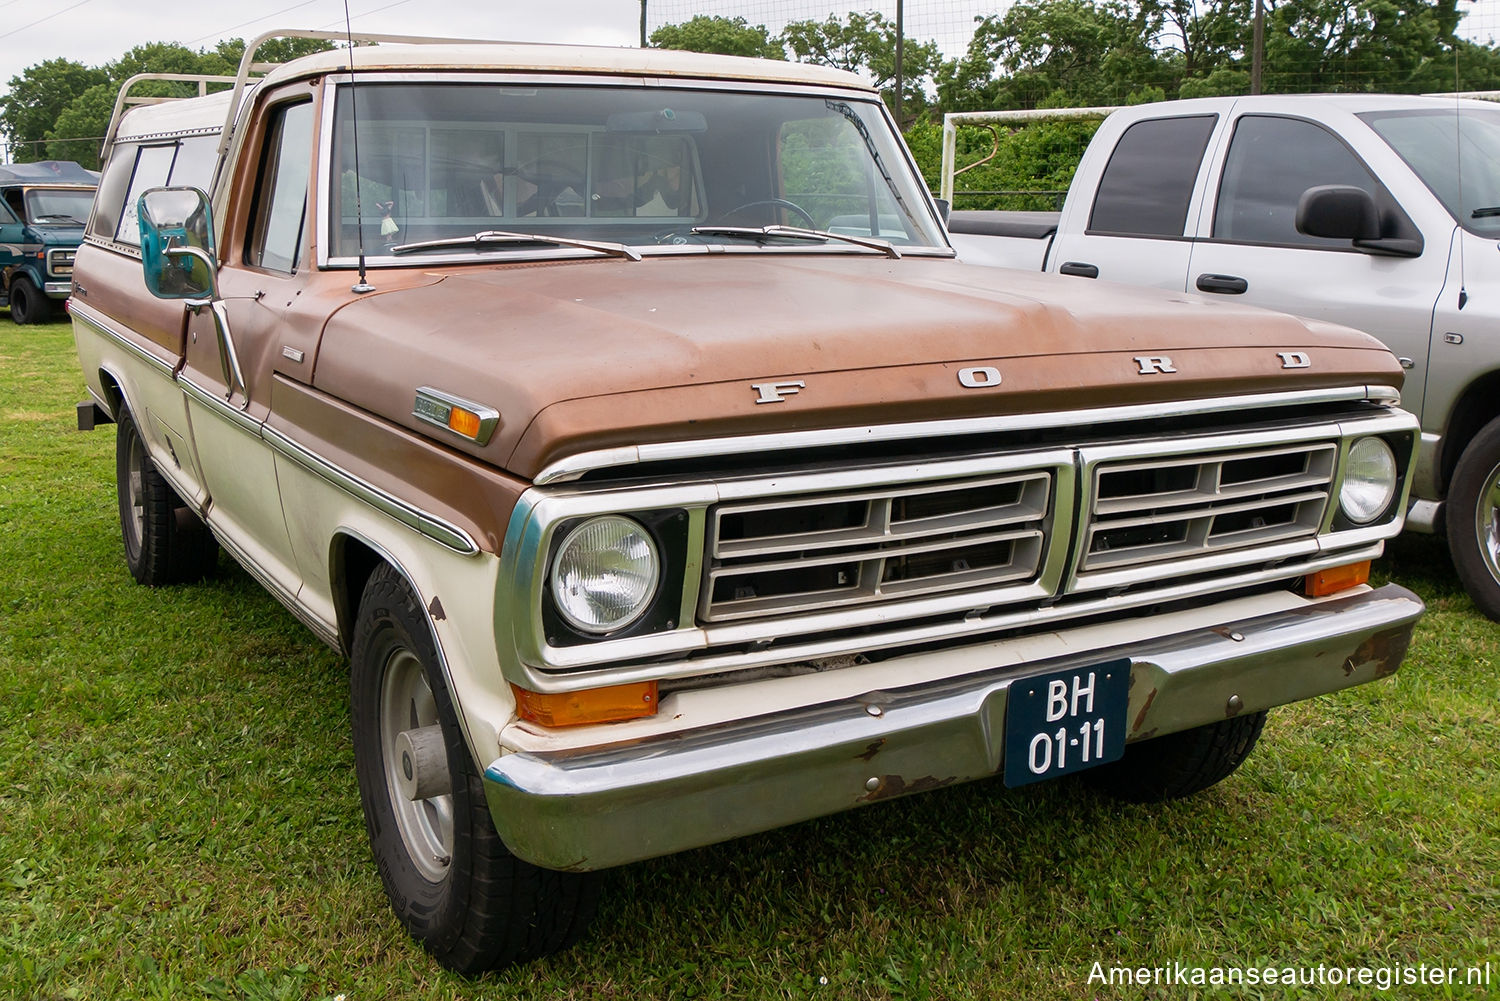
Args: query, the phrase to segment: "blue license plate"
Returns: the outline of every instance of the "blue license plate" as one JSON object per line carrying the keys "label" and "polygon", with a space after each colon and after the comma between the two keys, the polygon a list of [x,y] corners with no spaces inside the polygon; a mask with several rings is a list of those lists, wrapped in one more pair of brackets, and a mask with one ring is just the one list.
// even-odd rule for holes
{"label": "blue license plate", "polygon": [[1014,787],[1068,774],[1121,758],[1124,750],[1131,661],[1121,659],[1101,664],[1058,671],[1017,680],[1010,685],[1007,704],[1004,773],[1005,785]]}

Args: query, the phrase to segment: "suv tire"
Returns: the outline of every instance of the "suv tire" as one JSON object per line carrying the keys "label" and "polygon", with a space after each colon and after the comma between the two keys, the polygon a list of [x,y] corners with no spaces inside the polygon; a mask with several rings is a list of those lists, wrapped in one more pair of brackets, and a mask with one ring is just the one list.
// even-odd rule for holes
{"label": "suv tire", "polygon": [[[392,907],[403,925],[443,966],[462,974],[473,974],[557,952],[580,939],[594,912],[598,887],[593,875],[540,869],[510,854],[495,830],[480,777],[466,745],[440,669],[434,641],[422,609],[410,587],[389,565],[381,564],[366,583],[358,611],[351,650],[351,716],[356,770],[372,850]],[[408,782],[428,782],[425,799],[403,793],[402,771]],[[414,766],[413,758],[428,761],[426,770]]]}
{"label": "suv tire", "polygon": [[1449,489],[1444,512],[1444,525],[1451,557],[1460,581],[1477,608],[1490,619],[1500,621],[1500,417],[1484,427],[1467,446],[1460,457]]}

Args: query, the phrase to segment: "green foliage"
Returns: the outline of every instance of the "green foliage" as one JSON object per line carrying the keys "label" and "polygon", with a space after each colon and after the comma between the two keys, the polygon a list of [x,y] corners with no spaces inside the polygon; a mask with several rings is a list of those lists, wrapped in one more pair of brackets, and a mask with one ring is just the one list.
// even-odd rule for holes
{"label": "green foliage", "polygon": [[[780,37],[800,61],[866,74],[881,91],[887,103],[894,106],[896,65],[896,25],[878,12],[851,12],[846,19],[831,15],[825,21],[806,20],[789,23]],[[927,88],[941,64],[941,54],[935,42],[920,43],[910,38],[903,40],[902,63],[902,104],[904,116],[919,113],[928,105]]]}
{"label": "green foliage", "polygon": [[[960,170],[975,163],[956,181],[956,209],[1058,210],[1083,152],[1097,127],[1099,122],[1037,122],[1015,130],[969,126],[958,128],[955,139],[956,164]],[[904,134],[930,190],[938,191],[941,159],[941,124],[922,121],[912,127]]]}
{"label": "green foliage", "polygon": [[653,47],[720,54],[786,60],[785,52],[780,40],[771,38],[765,25],[751,25],[742,17],[729,18],[718,16],[697,15],[685,23],[663,25],[651,33],[650,40]]}
{"label": "green foliage", "polygon": [[12,159],[16,162],[29,162],[49,158],[44,142],[63,111],[78,97],[92,87],[107,83],[108,75],[103,69],[87,67],[67,59],[53,59],[31,66],[10,80],[10,93],[0,100],[0,125],[11,146]]}
{"label": "green foliage", "polygon": [[[50,60],[28,68],[10,81],[11,93],[0,100],[0,128],[8,138],[17,161],[47,158],[73,160],[97,170],[102,143],[120,86],[129,78],[142,72],[234,76],[246,43],[238,38],[220,42],[215,49],[194,51],[180,44],[159,42],[136,46],[105,66],[92,68],[61,59]],[[304,39],[280,39],[269,42],[260,55],[260,61],[278,62],[331,47],[327,42]],[[198,94],[197,84],[177,81],[147,81],[132,89],[132,94],[147,97],[188,97]],[[228,87],[222,83],[209,89]]]}

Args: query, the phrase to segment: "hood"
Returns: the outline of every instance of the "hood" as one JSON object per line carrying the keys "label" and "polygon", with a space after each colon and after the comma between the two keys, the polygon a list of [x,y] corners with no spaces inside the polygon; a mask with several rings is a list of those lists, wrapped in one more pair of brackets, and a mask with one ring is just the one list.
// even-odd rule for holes
{"label": "hood", "polygon": [[[434,430],[410,417],[416,388],[427,386],[498,409],[501,425],[487,447],[466,449],[524,477],[576,451],[653,441],[1205,398],[1243,393],[1365,384],[1401,385],[1401,368],[1373,338],[1345,328],[1197,297],[1072,278],[963,265],[947,259],[889,259],[863,255],[715,254],[444,269],[427,285],[365,296],[337,311],[327,324],[316,361],[315,386],[424,434]],[[999,383],[963,386],[958,371],[967,367],[998,370]],[[1305,354],[1307,366],[1289,369],[1279,351]],[[799,383],[795,393],[756,386]]]}

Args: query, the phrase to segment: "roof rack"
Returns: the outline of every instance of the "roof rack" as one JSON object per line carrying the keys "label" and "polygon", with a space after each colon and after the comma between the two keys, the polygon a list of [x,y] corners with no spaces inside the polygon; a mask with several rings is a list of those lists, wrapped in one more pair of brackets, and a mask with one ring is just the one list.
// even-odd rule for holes
{"label": "roof rack", "polygon": [[208,95],[208,85],[214,83],[235,84],[237,77],[194,74],[158,73],[142,73],[131,76],[123,83],[116,100],[104,142],[104,148],[108,148],[116,136],[124,112],[128,106],[154,105],[181,99],[170,97],[131,96],[131,91],[137,84],[149,81],[175,81],[197,83],[199,97]]}

